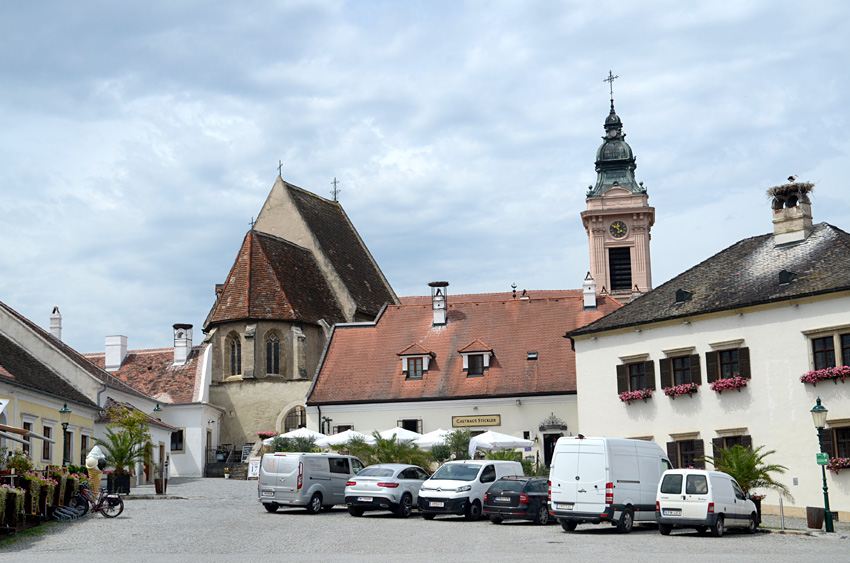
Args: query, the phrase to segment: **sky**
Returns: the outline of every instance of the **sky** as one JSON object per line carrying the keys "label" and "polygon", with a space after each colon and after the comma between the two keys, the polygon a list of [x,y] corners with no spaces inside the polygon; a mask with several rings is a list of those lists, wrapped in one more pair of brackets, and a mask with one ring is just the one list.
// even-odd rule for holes
{"label": "sky", "polygon": [[475,1],[448,1],[114,2],[81,0],[77,2],[2,2],[0,15],[0,300],[45,328],[54,305],[63,314],[63,340],[81,352],[103,351],[105,335],[126,334],[131,349],[172,346],[174,323],[193,323],[197,344],[218,283],[224,282],[242,241],[276,179],[280,161],[284,180],[328,198],[336,177],[342,205],[398,295],[425,295],[430,281],[449,280],[449,294],[544,289],[579,288],[589,266],[587,238],[580,217],[609,107],[608,71],[614,71],[614,102],[657,217],[650,244],[655,287],[739,240],[773,231],[766,190],[793,175],[814,183],[813,218],[850,230],[846,180],[850,36],[840,28],[850,17],[850,3],[843,1]]}

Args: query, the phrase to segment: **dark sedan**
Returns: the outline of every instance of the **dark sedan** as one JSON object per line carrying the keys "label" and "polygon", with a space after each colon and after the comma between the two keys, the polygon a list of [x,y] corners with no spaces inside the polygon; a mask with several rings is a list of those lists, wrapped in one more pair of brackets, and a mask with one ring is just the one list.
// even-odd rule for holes
{"label": "dark sedan", "polygon": [[488,517],[492,523],[499,524],[506,519],[519,519],[532,520],[537,524],[546,525],[550,520],[548,505],[548,482],[546,478],[526,477],[504,477],[494,482],[485,494],[484,499],[483,514]]}

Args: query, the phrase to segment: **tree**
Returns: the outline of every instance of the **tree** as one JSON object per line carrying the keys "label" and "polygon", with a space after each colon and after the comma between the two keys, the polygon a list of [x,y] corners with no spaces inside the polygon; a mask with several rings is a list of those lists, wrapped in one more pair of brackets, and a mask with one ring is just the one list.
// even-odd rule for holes
{"label": "tree", "polygon": [[449,447],[453,457],[455,460],[469,459],[469,443],[471,439],[471,433],[469,429],[465,428],[452,431],[446,435],[445,442]]}
{"label": "tree", "polygon": [[278,436],[273,439],[271,446],[272,450],[276,452],[310,452],[314,450],[315,446],[315,438],[309,437],[283,438]]}
{"label": "tree", "polygon": [[793,502],[793,498],[787,486],[774,480],[771,474],[784,474],[787,467],[776,464],[765,464],[764,459],[768,456],[774,454],[774,450],[760,453],[764,446],[760,446],[754,450],[740,445],[735,445],[725,449],[719,449],[716,456],[705,456],[705,460],[713,464],[716,470],[731,475],[745,491],[751,492],[753,489],[760,488],[774,491]]}
{"label": "tree", "polygon": [[125,408],[112,408],[106,411],[106,417],[111,421],[107,423],[106,439],[95,439],[96,444],[104,447],[107,465],[114,467],[116,474],[123,474],[132,472],[133,465],[138,461],[146,461],[148,449],[146,445],[150,438],[149,430],[150,426],[147,415],[137,410],[132,410]]}
{"label": "tree", "polygon": [[431,447],[430,454],[432,459],[439,465],[451,457],[451,448],[446,444],[436,444]]}

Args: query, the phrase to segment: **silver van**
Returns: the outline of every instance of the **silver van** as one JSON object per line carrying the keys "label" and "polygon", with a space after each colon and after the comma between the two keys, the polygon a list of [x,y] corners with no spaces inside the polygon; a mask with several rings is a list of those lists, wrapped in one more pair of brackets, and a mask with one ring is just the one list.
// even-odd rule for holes
{"label": "silver van", "polygon": [[258,499],[267,511],[274,512],[282,506],[304,506],[310,514],[315,514],[336,504],[345,504],[345,487],[349,478],[365,467],[360,460],[354,456],[325,453],[276,452],[264,455],[261,461],[258,485]]}

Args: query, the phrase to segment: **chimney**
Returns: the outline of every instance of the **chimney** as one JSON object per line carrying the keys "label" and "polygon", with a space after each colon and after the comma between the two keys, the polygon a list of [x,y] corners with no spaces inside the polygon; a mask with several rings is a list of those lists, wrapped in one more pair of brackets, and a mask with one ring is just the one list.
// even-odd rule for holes
{"label": "chimney", "polygon": [[431,287],[433,318],[433,325],[445,325],[447,321],[447,316],[446,289],[449,283],[444,281],[438,281],[427,284]]}
{"label": "chimney", "polygon": [[596,285],[589,271],[584,279],[583,286],[584,310],[597,310],[596,291]]}
{"label": "chimney", "polygon": [[768,189],[768,195],[773,198],[772,202],[774,231],[774,244],[778,246],[804,241],[811,233],[813,229],[813,221],[811,209],[811,202],[808,195],[812,190],[814,184],[806,182],[793,182]]}
{"label": "chimney", "polygon": [[105,344],[106,351],[105,358],[105,367],[106,371],[118,371],[127,355],[127,337],[122,335],[115,335],[113,336],[107,336]]}
{"label": "chimney", "polygon": [[192,348],[192,324],[173,324],[174,334],[174,366],[180,366],[185,365]]}
{"label": "chimney", "polygon": [[62,342],[62,317],[60,312],[58,306],[55,306],[49,318],[50,320],[50,332],[53,337],[58,340]]}

